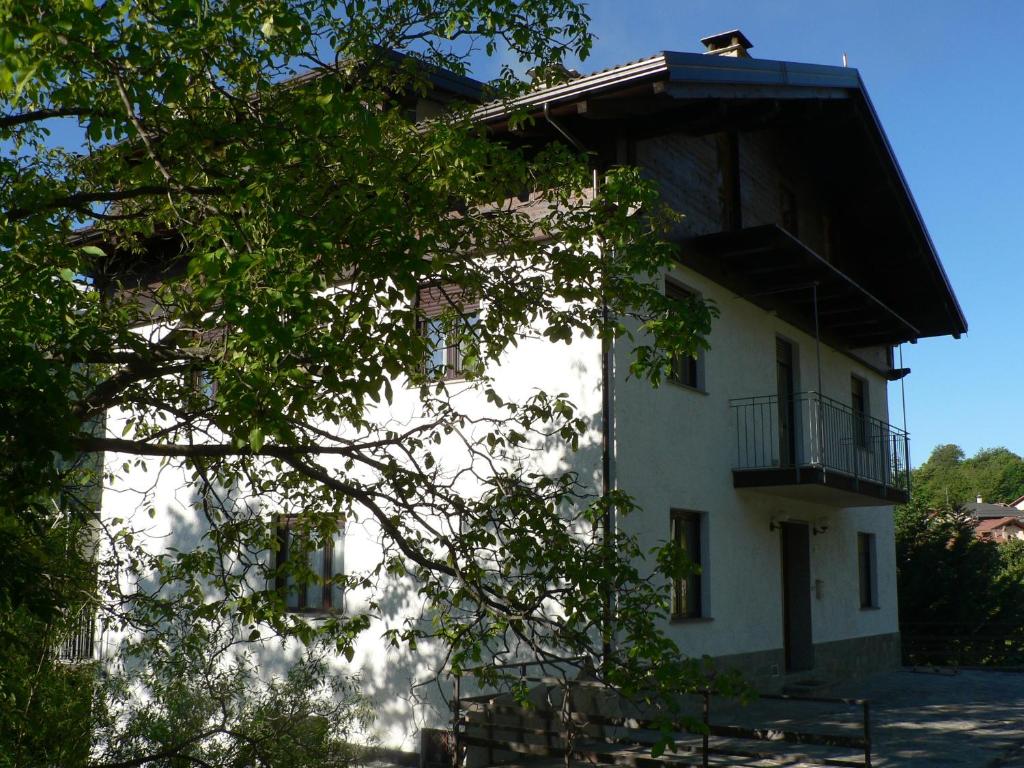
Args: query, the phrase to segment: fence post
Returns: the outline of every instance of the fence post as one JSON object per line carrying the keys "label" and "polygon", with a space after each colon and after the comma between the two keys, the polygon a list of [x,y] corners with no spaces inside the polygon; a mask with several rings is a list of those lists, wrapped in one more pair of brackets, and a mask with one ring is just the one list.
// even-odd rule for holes
{"label": "fence post", "polygon": [[[519,724],[519,739],[521,743],[526,743],[526,736],[524,715],[521,710],[518,716]],[[523,685],[527,685],[525,678],[526,678],[526,664],[521,664],[519,669],[520,673],[520,680]],[[543,672],[543,667],[541,671]]]}
{"label": "fence post", "polygon": [[571,768],[572,758],[574,750],[574,724],[572,714],[572,701],[571,686],[567,680],[563,680],[563,686],[562,716],[564,732],[564,768]]}
{"label": "fence post", "polygon": [[453,717],[452,726],[453,742],[453,764],[454,768],[461,768],[462,763],[461,756],[460,721],[461,675],[456,675],[454,679],[454,698],[452,703]]}
{"label": "fence post", "polygon": [[864,741],[865,745],[864,749],[865,759],[864,764],[866,768],[872,768],[872,759],[871,755],[872,751],[870,721],[870,709],[868,700],[862,700],[863,716],[863,723]]}
{"label": "fence post", "polygon": [[709,720],[710,696],[709,689],[705,688],[703,691],[703,719],[704,731],[702,735],[702,768],[708,768],[709,762],[709,732],[710,724]]}
{"label": "fence post", "polygon": [[487,726],[487,737],[488,741],[487,752],[489,766],[494,765],[494,711],[489,704],[485,710]]}

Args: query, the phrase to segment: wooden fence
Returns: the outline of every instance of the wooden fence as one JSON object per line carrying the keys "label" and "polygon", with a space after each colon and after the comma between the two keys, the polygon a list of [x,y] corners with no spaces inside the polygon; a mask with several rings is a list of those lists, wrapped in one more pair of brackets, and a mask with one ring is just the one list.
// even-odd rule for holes
{"label": "wooden fence", "polygon": [[804,765],[872,766],[870,707],[868,700],[776,695],[760,695],[761,702],[779,702],[779,707],[791,709],[809,704],[843,708],[853,719],[842,732],[769,723],[756,727],[715,716],[716,697],[708,690],[680,698],[679,720],[670,724],[671,746],[661,757],[654,757],[650,749],[667,725],[657,712],[636,708],[601,682],[522,674],[519,683],[529,686],[530,698],[522,703],[507,693],[461,696],[461,680],[456,677],[451,738],[453,761],[457,768],[478,768],[527,759],[546,761],[558,760],[567,768],[574,762],[647,768],[664,768],[668,766],[708,766],[728,758],[799,760]]}

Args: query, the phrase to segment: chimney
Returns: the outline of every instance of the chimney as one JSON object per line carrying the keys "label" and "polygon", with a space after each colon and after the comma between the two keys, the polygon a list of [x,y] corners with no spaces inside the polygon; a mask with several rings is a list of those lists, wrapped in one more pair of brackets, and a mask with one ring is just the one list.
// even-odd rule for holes
{"label": "chimney", "polygon": [[749,49],[754,46],[739,29],[733,30],[705,37],[700,40],[706,48],[705,54],[742,58],[750,58]]}
{"label": "chimney", "polygon": [[978,504],[982,504],[983,502],[983,498],[981,494],[978,494],[976,498]]}

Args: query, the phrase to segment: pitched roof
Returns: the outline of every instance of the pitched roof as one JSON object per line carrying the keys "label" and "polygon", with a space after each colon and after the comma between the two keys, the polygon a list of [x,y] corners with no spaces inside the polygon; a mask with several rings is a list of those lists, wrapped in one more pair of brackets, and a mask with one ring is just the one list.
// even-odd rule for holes
{"label": "pitched roof", "polygon": [[[641,132],[660,129],[668,133],[675,115],[699,123],[703,132],[736,130],[737,121],[784,120],[787,126],[808,126],[800,145],[809,162],[820,167],[824,177],[842,179],[845,210],[862,210],[873,240],[879,247],[862,249],[861,266],[865,275],[887,275],[871,291],[912,325],[910,329],[892,333],[876,343],[895,343],[929,336],[960,335],[967,331],[967,322],[858,71],[847,67],[669,51],[663,52],[553,85],[544,85],[514,99],[483,104],[474,112],[476,118],[497,133],[524,136],[546,131],[552,136],[559,134],[589,137],[594,144],[606,138],[610,118],[644,124]],[[533,126],[511,123],[511,117],[525,113],[533,118]],[[808,112],[804,108],[818,105],[825,108]]]}
{"label": "pitched roof", "polygon": [[976,519],[1001,518],[1009,516],[1015,518],[1024,513],[1020,513],[1013,507],[1003,504],[999,504],[971,502],[963,503],[963,509]]}

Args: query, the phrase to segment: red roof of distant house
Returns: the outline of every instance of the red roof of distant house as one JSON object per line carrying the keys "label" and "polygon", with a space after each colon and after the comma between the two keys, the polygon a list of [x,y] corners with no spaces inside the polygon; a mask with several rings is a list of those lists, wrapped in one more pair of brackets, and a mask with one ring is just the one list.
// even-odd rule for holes
{"label": "red roof of distant house", "polygon": [[980,537],[990,534],[996,530],[1008,525],[1012,525],[1024,530],[1024,522],[1015,517],[1008,516],[1000,518],[991,518],[980,520],[975,527],[975,533]]}

